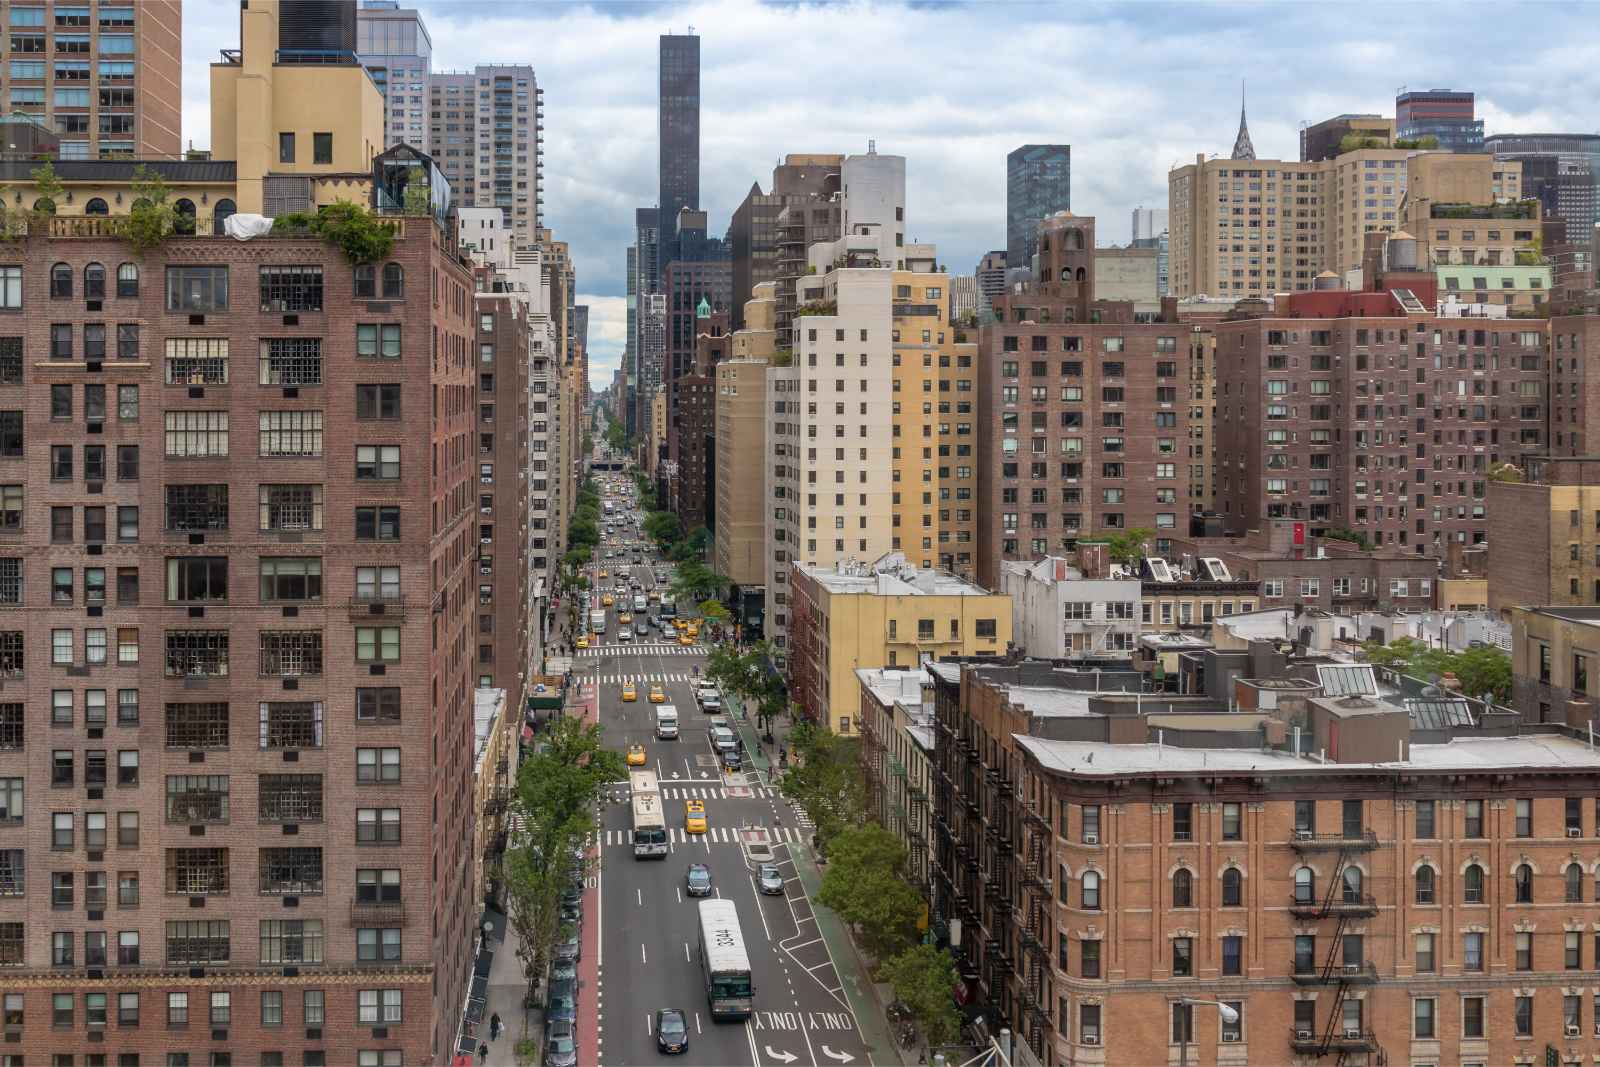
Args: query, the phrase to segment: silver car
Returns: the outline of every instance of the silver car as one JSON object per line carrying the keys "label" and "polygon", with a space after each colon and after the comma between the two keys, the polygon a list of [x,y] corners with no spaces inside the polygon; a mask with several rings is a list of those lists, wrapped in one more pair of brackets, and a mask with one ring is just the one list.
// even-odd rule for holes
{"label": "silver car", "polygon": [[778,867],[772,864],[762,864],[758,872],[758,885],[761,893],[765,895],[784,895],[785,891],[783,875]]}

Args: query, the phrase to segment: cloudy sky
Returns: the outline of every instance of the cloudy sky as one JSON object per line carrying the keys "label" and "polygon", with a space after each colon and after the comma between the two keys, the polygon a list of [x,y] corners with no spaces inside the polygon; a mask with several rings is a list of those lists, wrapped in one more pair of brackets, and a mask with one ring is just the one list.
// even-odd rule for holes
{"label": "cloudy sky", "polygon": [[[1072,208],[1098,217],[1100,243],[1126,243],[1132,207],[1166,207],[1166,172],[1200,153],[1227,153],[1236,133],[1241,76],[1248,79],[1250,129],[1259,157],[1297,158],[1299,125],[1344,112],[1391,113],[1397,87],[1474,89],[1488,132],[1599,131],[1600,67],[1593,62],[1598,34],[1586,4],[1513,4],[1488,23],[1442,5],[943,3],[566,3],[531,0],[420,0],[439,71],[492,62],[531,62],[545,91],[546,223],[573,247],[581,301],[590,304],[591,383],[607,386],[623,347],[624,258],[635,207],[655,202],[657,36],[693,27],[702,37],[702,205],[719,234],[753,181],[768,186],[773,165],[786,152],[860,152],[875,138],[879,151],[908,157],[908,239],[936,242],[952,270],[970,271],[985,250],[1004,246],[1004,156],[1021,143],[1072,144]],[[237,41],[237,4],[230,0],[185,3],[185,138],[202,147],[210,141],[206,66]]]}

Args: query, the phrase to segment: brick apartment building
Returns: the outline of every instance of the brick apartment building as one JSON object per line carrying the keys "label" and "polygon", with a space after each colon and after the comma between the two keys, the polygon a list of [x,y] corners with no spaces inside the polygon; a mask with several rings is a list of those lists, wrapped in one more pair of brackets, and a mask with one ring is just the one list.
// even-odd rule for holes
{"label": "brick apartment building", "polygon": [[475,272],[476,364],[478,578],[476,601],[476,686],[506,690],[510,708],[522,707],[521,676],[530,672],[528,618],[530,586],[540,576],[530,565],[518,565],[524,556],[525,523],[529,508],[529,347],[531,332],[527,301],[491,268],[481,267]]}
{"label": "brick apartment building", "polygon": [[1487,494],[1490,469],[1502,461],[1518,465],[1546,449],[1547,324],[1542,320],[1449,318],[1430,315],[1415,298],[1407,302],[1392,292],[1324,291],[1282,297],[1274,315],[1220,322],[1216,330],[1216,507],[1227,530],[1238,533],[1277,518],[1304,519],[1313,533],[1347,527],[1385,549],[1442,557],[1446,540],[1477,544],[1488,538]]}
{"label": "brick apartment building", "polygon": [[[1010,1025],[1043,1064],[1404,1062],[1468,1064],[1587,1061],[1592,1051],[1600,1002],[1582,976],[1591,971],[1597,901],[1584,843],[1600,836],[1593,799],[1600,782],[1600,760],[1576,729],[1524,725],[1516,737],[1480,729],[1464,701],[1448,701],[1456,726],[1424,718],[1420,704],[1378,693],[1368,667],[1329,665],[1322,682],[1276,711],[1233,715],[1200,714],[1187,726],[1182,710],[1075,692],[1014,667],[935,667],[934,929],[960,917],[962,977],[992,1029]],[[1287,746],[1300,731],[1303,756]]]}
{"label": "brick apartment building", "polygon": [[[470,326],[472,282],[427,221],[410,220],[389,261],[354,271],[336,248],[316,240],[175,238],[143,257],[115,240],[33,239],[17,247],[9,368],[0,395],[18,426],[6,486],[10,616],[0,773],[28,802],[1,832],[0,959],[24,1034],[62,1054],[141,1052],[152,1060],[193,1038],[197,1055],[223,1030],[234,1053],[286,1046],[348,1061],[360,1048],[404,1050],[418,1060],[452,1041],[474,935],[470,877],[471,675],[478,525],[470,476],[476,397]],[[120,1026],[101,1028],[111,1002]],[[161,1024],[189,1020],[187,1035]]]}
{"label": "brick apartment building", "polygon": [[669,384],[669,418],[677,421],[669,432],[669,458],[673,464],[669,478],[671,511],[678,515],[685,531],[704,525],[709,529],[715,526],[716,490],[716,368],[731,352],[728,311],[713,311],[704,303],[698,316],[694,360],[685,372]]}
{"label": "brick apartment building", "polygon": [[1006,293],[993,298],[994,322],[982,325],[979,336],[977,497],[978,582],[997,589],[1001,560],[1028,560],[1069,551],[1078,539],[1141,527],[1154,528],[1160,555],[1171,538],[1186,531],[1192,507],[1189,463],[1192,387],[1191,344],[1203,344],[1189,327],[1173,322],[1135,323],[1130,304],[1096,301],[1094,293],[1094,219],[1062,213],[1043,220],[1040,227],[1040,277],[1023,293]]}

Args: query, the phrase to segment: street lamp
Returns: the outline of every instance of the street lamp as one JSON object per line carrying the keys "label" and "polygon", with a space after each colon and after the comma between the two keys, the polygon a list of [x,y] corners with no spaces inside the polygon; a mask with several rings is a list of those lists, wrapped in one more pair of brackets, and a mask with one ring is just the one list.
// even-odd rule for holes
{"label": "street lamp", "polygon": [[[1179,997],[1174,1003],[1191,1007],[1198,1005],[1211,1005],[1218,1009],[1221,1020],[1227,1024],[1236,1024],[1240,1018],[1240,1013],[1231,1006],[1220,1001],[1187,997]],[[1180,1050],[1179,1067],[1188,1067],[1187,1050],[1188,1038],[1192,1023],[1192,1012],[1179,1030],[1179,1042]]]}

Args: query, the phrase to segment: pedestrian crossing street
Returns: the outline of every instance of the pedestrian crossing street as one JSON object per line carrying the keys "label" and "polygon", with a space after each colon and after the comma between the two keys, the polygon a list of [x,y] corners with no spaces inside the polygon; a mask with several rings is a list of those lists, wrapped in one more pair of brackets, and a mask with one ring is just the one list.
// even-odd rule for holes
{"label": "pedestrian crossing street", "polygon": [[578,649],[575,654],[579,658],[595,658],[601,656],[624,655],[666,655],[703,656],[707,654],[707,647],[699,645],[684,646],[673,643],[650,643],[621,642],[602,645],[585,649]]}
{"label": "pedestrian crossing street", "polygon": [[[687,834],[680,828],[669,828],[669,839],[673,845],[694,845],[703,843],[739,846],[739,827],[710,826],[705,834]],[[772,843],[801,844],[809,840],[809,832],[785,826],[764,828]],[[631,851],[631,830],[605,830],[602,845],[607,848],[626,847]]]}
{"label": "pedestrian crossing street", "polygon": [[686,682],[697,680],[697,676],[687,672],[679,673],[653,674],[616,674],[591,676],[592,681],[605,685],[619,685],[630,683],[637,685],[647,685],[655,683]]}

